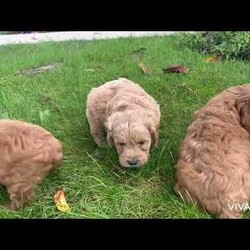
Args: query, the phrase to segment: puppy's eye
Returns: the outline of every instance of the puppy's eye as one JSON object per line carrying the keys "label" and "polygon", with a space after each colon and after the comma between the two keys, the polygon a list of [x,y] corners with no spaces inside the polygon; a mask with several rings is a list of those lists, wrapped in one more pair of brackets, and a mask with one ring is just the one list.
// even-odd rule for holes
{"label": "puppy's eye", "polygon": [[139,144],[139,146],[143,146],[145,143],[145,141],[141,141],[137,144]]}
{"label": "puppy's eye", "polygon": [[118,143],[118,145],[123,147],[124,146],[127,144],[123,143]]}

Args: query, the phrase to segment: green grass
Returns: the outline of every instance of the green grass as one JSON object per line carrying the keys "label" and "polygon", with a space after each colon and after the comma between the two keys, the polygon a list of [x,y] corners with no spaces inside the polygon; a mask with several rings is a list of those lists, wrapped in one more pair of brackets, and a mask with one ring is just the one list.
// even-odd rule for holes
{"label": "green grass", "polygon": [[[23,120],[43,126],[61,140],[63,145],[65,158],[64,165],[55,172],[46,178],[38,188],[34,199],[20,211],[12,212],[0,206],[0,218],[212,218],[192,205],[185,204],[174,192],[173,188],[175,180],[174,166],[177,159],[178,148],[186,133],[186,129],[190,122],[193,111],[201,107],[213,96],[225,88],[230,86],[248,83],[250,79],[250,64],[239,62],[226,61],[216,64],[204,62],[203,56],[186,48],[178,48],[176,37],[132,38],[124,38],[113,40],[105,40],[89,42],[77,41],[54,43],[42,43],[31,45],[16,45],[0,46],[0,117]],[[130,171],[123,173],[117,173],[113,168],[118,163],[118,158],[114,149],[105,148],[97,148],[90,134],[85,114],[86,102],[86,96],[93,86],[97,86],[121,76],[137,82],[160,103],[162,115],[159,146],[151,151],[150,159],[147,165],[140,171]],[[53,195],[58,188],[64,188],[67,200],[71,208],[69,213],[61,213],[54,206]],[[56,62],[62,63],[58,68],[41,74],[27,75],[18,74],[20,71]],[[145,47],[141,62],[152,69],[152,74],[144,76],[132,55],[133,51]],[[172,64],[181,64],[186,66],[191,70],[187,75],[175,74],[164,74],[161,69]],[[5,189],[0,188],[0,203],[3,204],[9,199]],[[88,70],[96,68],[100,69],[96,71]]]}

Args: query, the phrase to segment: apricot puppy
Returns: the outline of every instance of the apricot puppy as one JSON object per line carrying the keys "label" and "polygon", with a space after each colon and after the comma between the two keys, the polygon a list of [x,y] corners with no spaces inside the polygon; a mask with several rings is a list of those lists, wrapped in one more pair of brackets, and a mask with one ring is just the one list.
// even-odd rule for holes
{"label": "apricot puppy", "polygon": [[11,203],[6,206],[9,208],[15,210],[19,209],[22,205],[26,203],[31,199],[35,189],[37,186],[50,171],[57,168],[63,161],[62,147],[60,142],[50,133],[44,129],[36,125],[30,124],[22,121],[2,119],[0,123],[0,184],[6,187],[10,197]]}
{"label": "apricot puppy", "polygon": [[187,130],[187,134],[180,148],[180,153],[176,168],[177,181],[175,189],[186,201],[196,203],[199,207],[220,218],[242,218],[244,209],[250,201],[250,138],[249,134],[250,130],[250,84],[228,88],[214,97],[203,107],[195,113],[193,121]]}
{"label": "apricot puppy", "polygon": [[104,144],[106,136],[109,145],[112,146],[114,145],[119,156],[119,161],[122,167],[139,167],[147,163],[150,147],[157,144],[159,135],[160,115],[160,110],[159,106],[153,98],[148,94],[137,84],[125,78],[120,78],[116,80],[111,81],[91,90],[87,98],[87,108],[86,113],[90,127],[91,134],[98,145]]}

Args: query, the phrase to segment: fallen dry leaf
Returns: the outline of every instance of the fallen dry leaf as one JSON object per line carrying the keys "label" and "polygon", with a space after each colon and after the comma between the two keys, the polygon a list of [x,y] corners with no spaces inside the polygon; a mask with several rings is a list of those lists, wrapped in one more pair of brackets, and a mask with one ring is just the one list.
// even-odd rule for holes
{"label": "fallen dry leaf", "polygon": [[152,70],[148,67],[143,64],[144,63],[139,63],[139,66],[145,75],[146,74],[151,73]]}
{"label": "fallen dry leaf", "polygon": [[221,62],[221,55],[219,54],[214,55],[216,56],[206,58],[205,61],[205,62],[209,62],[209,63],[213,62],[218,63],[216,62]]}
{"label": "fallen dry leaf", "polygon": [[58,210],[62,212],[66,212],[70,210],[69,206],[66,201],[65,195],[63,190],[61,190],[63,189],[59,190],[55,193],[54,198],[55,204]]}
{"label": "fallen dry leaf", "polygon": [[172,65],[164,69],[163,70],[164,73],[184,73],[184,74],[188,73],[189,69],[187,67],[180,65]]}
{"label": "fallen dry leaf", "polygon": [[27,75],[31,75],[45,72],[53,69],[59,66],[61,64],[59,63],[52,63],[54,64],[45,65],[37,68],[27,69],[29,70],[24,70],[17,74],[20,75],[18,74]]}

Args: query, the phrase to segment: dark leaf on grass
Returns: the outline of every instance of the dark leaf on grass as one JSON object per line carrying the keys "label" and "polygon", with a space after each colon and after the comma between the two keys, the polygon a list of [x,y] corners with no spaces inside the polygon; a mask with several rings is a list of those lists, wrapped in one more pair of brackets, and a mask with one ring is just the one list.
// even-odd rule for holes
{"label": "dark leaf on grass", "polygon": [[187,67],[180,65],[172,65],[164,69],[163,70],[164,73],[188,73],[189,69]]}
{"label": "dark leaf on grass", "polygon": [[145,47],[142,47],[138,49],[133,51],[131,55],[133,59],[138,59],[136,60],[140,59],[143,55],[146,49]]}
{"label": "dark leaf on grass", "polygon": [[36,68],[34,68],[26,70],[21,71],[19,74],[26,75],[31,75],[35,74],[42,73],[49,71],[56,68],[61,64],[59,63],[55,63],[46,65]]}
{"label": "dark leaf on grass", "polygon": [[152,70],[148,67],[143,64],[144,63],[139,63],[139,66],[141,70],[142,70],[144,74],[148,74],[151,73]]}

